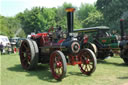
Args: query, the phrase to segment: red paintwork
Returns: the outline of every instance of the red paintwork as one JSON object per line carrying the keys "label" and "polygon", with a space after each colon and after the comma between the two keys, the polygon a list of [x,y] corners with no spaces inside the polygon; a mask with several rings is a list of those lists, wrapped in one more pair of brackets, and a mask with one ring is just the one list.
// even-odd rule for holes
{"label": "red paintwork", "polygon": [[88,42],[88,37],[86,36],[84,36],[84,43],[83,41],[84,44]]}
{"label": "red paintwork", "polygon": [[63,42],[65,39],[62,39],[58,41],[59,44]]}
{"label": "red paintwork", "polygon": [[120,19],[120,21],[124,21],[124,19]]}
{"label": "red paintwork", "polygon": [[[49,37],[48,37],[48,33],[39,33],[35,35],[32,35],[32,37],[30,38],[37,39],[37,38],[40,38],[40,46],[48,45],[51,44],[49,43]],[[41,37],[41,38],[40,37]]]}
{"label": "red paintwork", "polygon": [[86,64],[90,64],[90,60],[88,58],[86,61]]}
{"label": "red paintwork", "polygon": [[62,66],[62,62],[58,61],[60,62],[56,62],[57,66],[57,68],[61,68]]}
{"label": "red paintwork", "polygon": [[38,38],[42,36],[45,37],[49,34],[47,33],[37,33],[36,35],[32,35],[33,38]]}
{"label": "red paintwork", "polygon": [[67,65],[72,65],[81,64],[82,62],[78,60],[78,56],[69,55],[68,58],[69,56],[69,62],[67,62]]}
{"label": "red paintwork", "polygon": [[[21,48],[19,48],[23,50],[23,47],[24,49],[25,47],[24,51],[25,50],[27,51],[23,52],[21,51],[20,53],[21,57],[20,55],[21,60],[20,58],[22,66],[24,69],[28,69],[29,65],[30,65],[31,57],[30,49],[27,43],[25,42],[21,44]],[[25,56],[26,55],[28,56]]]}
{"label": "red paintwork", "polygon": [[63,67],[60,55],[57,55],[55,52],[51,55],[50,60],[50,65],[52,73],[52,75],[53,75],[55,79],[59,79],[63,74],[62,69],[63,71]]}
{"label": "red paintwork", "polygon": [[[83,51],[80,52],[78,56],[79,58],[78,57],[79,61],[83,62],[80,64],[78,64],[79,67],[82,73],[89,75],[90,75],[91,68],[93,68],[93,61],[89,55],[88,57],[88,53],[83,50]],[[86,54],[85,55],[85,53],[86,53]],[[92,64],[91,65],[91,63],[92,63]]]}
{"label": "red paintwork", "polygon": [[103,43],[107,42],[105,41],[107,40],[102,40]]}

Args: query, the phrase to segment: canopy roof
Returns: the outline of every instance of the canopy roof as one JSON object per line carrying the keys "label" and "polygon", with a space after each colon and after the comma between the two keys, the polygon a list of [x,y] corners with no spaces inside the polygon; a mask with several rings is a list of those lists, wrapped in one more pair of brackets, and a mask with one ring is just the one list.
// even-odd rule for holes
{"label": "canopy roof", "polygon": [[96,26],[98,27],[94,27],[84,28],[76,29],[72,32],[95,32],[99,30],[103,30],[106,31],[110,29],[109,27],[105,26]]}

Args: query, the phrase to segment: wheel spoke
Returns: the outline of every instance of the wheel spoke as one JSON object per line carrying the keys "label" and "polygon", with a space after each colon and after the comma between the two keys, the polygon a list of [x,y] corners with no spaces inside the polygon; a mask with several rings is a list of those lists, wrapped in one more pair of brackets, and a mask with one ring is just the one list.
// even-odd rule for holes
{"label": "wheel spoke", "polygon": [[26,50],[27,48],[27,47],[24,43],[23,46]]}
{"label": "wheel spoke", "polygon": [[59,55],[57,58],[58,63],[59,62],[61,61],[61,57]]}
{"label": "wheel spoke", "polygon": [[64,61],[67,61],[62,59],[66,57],[63,55],[62,55],[61,51],[56,51],[52,53],[50,57],[50,67],[53,75],[55,79],[60,80],[64,77],[65,73],[66,73],[64,69],[66,69],[66,68],[65,65],[66,67],[66,62]]}
{"label": "wheel spoke", "polygon": [[92,69],[91,65],[92,66],[93,65],[88,64],[89,68]]}
{"label": "wheel spoke", "polygon": [[85,65],[85,71],[89,72],[88,71],[88,68],[86,63]]}
{"label": "wheel spoke", "polygon": [[29,59],[30,61],[31,56],[30,58],[31,53],[30,55],[30,49],[25,41],[22,45],[21,52],[22,64],[25,69],[27,69],[30,64]]}
{"label": "wheel spoke", "polygon": [[83,69],[85,65],[83,64],[81,64],[81,66]]}
{"label": "wheel spoke", "polygon": [[18,52],[20,52],[20,56],[22,67],[27,70],[29,70],[35,68],[38,62],[38,57],[39,51],[38,47],[36,43],[36,41],[28,39],[24,39],[26,40],[23,40],[20,47],[20,51]]}
{"label": "wheel spoke", "polygon": [[58,72],[59,76],[61,73],[60,72],[60,68],[58,68]]}
{"label": "wheel spoke", "polygon": [[94,66],[95,63],[93,63],[97,61],[93,59],[96,59],[93,57],[96,57],[92,55],[95,53],[91,53],[93,52],[88,49],[84,49],[82,50],[81,51],[78,56],[79,60],[83,63],[81,64],[79,64],[80,69],[83,74],[89,75],[93,72],[94,72],[95,68],[95,64]]}
{"label": "wheel spoke", "polygon": [[25,54],[27,52],[22,52],[24,51],[20,52],[21,54]]}

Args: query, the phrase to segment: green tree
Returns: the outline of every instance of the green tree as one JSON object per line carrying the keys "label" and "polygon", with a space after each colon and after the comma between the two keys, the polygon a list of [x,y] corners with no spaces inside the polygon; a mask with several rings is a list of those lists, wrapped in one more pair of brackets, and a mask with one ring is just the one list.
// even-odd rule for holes
{"label": "green tree", "polygon": [[21,26],[19,21],[14,17],[8,17],[0,16],[0,33],[1,35],[5,35],[11,38],[12,37],[14,37],[17,31]]}
{"label": "green tree", "polygon": [[76,14],[77,14],[77,16],[83,28],[84,27],[91,27],[89,26],[93,27],[91,26],[103,25],[103,16],[101,12],[97,11],[96,7],[94,6],[96,5],[88,4],[84,4],[82,3],[79,9]]}
{"label": "green tree", "polygon": [[6,23],[5,17],[0,15],[0,35],[7,35],[8,36],[9,35],[9,31],[7,25],[6,27],[7,21]]}
{"label": "green tree", "polygon": [[65,30],[67,30],[67,14],[65,10],[67,8],[71,8],[71,7],[75,8],[74,17],[74,29],[77,29],[82,27],[82,26],[76,14],[77,9],[78,8],[74,6],[70,3],[66,3],[66,1],[62,6],[58,7],[57,11],[56,18],[57,25],[59,25]]}
{"label": "green tree", "polygon": [[56,17],[56,21],[57,25],[61,26],[63,29],[64,30],[68,29],[67,28],[67,14],[65,10],[66,8],[70,8],[74,6],[70,3],[66,3],[66,1],[63,5],[57,8]]}
{"label": "green tree", "polygon": [[104,21],[103,14],[101,12],[97,11],[93,12],[91,12],[87,15],[89,16],[84,20],[83,20],[82,24],[83,22],[83,27],[89,27],[102,26],[104,25]]}
{"label": "green tree", "polygon": [[46,31],[47,31],[49,27],[54,25],[55,23],[56,9],[57,8],[45,8],[35,7],[30,10],[27,10],[27,9],[23,12],[25,13],[19,13],[17,16],[17,17],[20,21],[22,25],[23,29],[24,30],[26,34],[30,34],[31,32]]}
{"label": "green tree", "polygon": [[40,13],[39,11],[38,17],[39,21],[38,24],[41,30],[44,31],[48,31],[49,28],[56,25],[56,18],[55,20],[56,14],[56,8],[43,8],[43,9]]}
{"label": "green tree", "polygon": [[94,5],[90,4],[84,4],[82,3],[78,11],[77,12],[78,19],[82,20],[82,21],[87,18],[90,12],[92,12],[96,11],[96,7]]}
{"label": "green tree", "polygon": [[[104,16],[105,24],[109,26],[113,29],[119,30],[119,26],[120,28],[119,24],[119,20],[122,18],[123,18],[127,21],[125,23],[128,21],[128,17],[125,16],[128,16],[128,3],[127,5],[128,1],[128,0],[97,0],[96,5],[97,9],[101,11],[102,12]],[[127,28],[128,26],[128,24],[125,24],[125,28]]]}

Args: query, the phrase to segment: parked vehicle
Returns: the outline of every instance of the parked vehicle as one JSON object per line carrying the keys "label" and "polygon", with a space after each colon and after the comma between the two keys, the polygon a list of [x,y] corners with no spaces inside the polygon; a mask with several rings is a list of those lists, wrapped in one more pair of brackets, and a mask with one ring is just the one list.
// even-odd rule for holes
{"label": "parked vehicle", "polygon": [[78,41],[77,37],[78,33],[73,33],[73,12],[76,10],[73,8],[67,8],[66,11],[67,11],[68,33],[63,32],[63,31],[60,26],[58,29],[53,28],[51,29],[53,30],[49,29],[49,32],[39,33],[36,34],[31,36],[30,39],[23,40],[21,44],[20,51],[20,58],[21,64],[24,69],[29,70],[33,69],[36,67],[37,63],[50,64],[50,68],[53,76],[56,80],[61,80],[66,75],[67,65],[78,65],[80,69],[81,72],[86,75],[90,75],[95,71],[96,67],[96,58],[94,53],[90,49],[82,48],[84,43],[83,44]]}
{"label": "parked vehicle", "polygon": [[[88,33],[86,32],[90,33],[90,32],[92,33],[91,38],[89,37],[87,38],[92,39],[87,41],[89,42],[85,44],[85,47],[87,47],[91,49],[96,54],[97,58],[97,59],[101,59],[103,60],[107,58],[109,56],[113,56],[114,51],[115,52],[117,53],[117,51],[120,51],[120,56],[124,61],[127,65],[128,63],[128,37],[124,35],[123,21],[125,21],[121,19],[120,21],[121,35],[121,41],[118,39],[120,38],[115,35],[110,34],[108,31],[109,31],[109,27],[103,26],[95,27],[87,28],[77,29],[73,31],[75,32],[79,32],[80,36],[85,36],[83,35]],[[83,42],[82,40],[81,42]]]}
{"label": "parked vehicle", "polygon": [[0,36],[0,44],[2,44],[1,47],[3,48],[0,48],[1,50],[1,54],[5,54],[8,53],[8,44],[10,44],[10,42],[7,36],[1,35]]}
{"label": "parked vehicle", "polygon": [[1,35],[0,36],[0,42],[2,42],[3,46],[7,46],[8,42],[9,44],[10,42],[7,36]]}
{"label": "parked vehicle", "polygon": [[128,63],[128,35],[123,34],[126,33],[125,31],[123,22],[126,21],[124,19],[120,19],[120,25],[121,33],[121,37],[120,48],[120,52],[121,50],[120,56],[124,61],[127,65]]}

